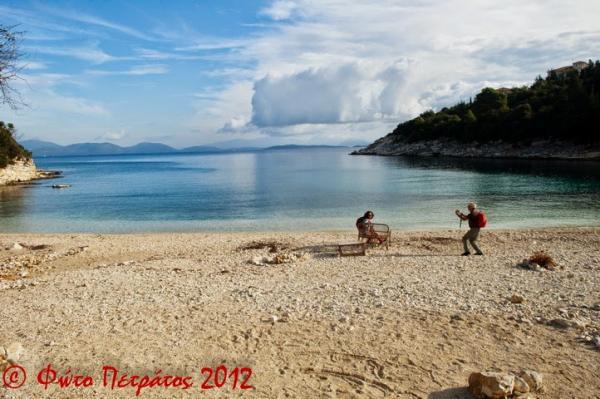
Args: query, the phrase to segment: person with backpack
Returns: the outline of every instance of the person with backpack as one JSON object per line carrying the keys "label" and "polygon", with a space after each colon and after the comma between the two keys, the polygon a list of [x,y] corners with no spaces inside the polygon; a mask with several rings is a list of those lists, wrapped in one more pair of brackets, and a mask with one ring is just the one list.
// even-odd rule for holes
{"label": "person with backpack", "polygon": [[475,255],[483,256],[483,253],[477,245],[476,242],[480,233],[480,229],[485,227],[487,223],[487,218],[484,212],[478,209],[476,203],[469,203],[467,207],[470,213],[466,215],[457,209],[455,213],[459,219],[467,221],[468,219],[469,229],[462,239],[464,247],[464,252],[461,256],[468,256],[471,254],[468,247],[467,242],[468,240],[475,251]]}

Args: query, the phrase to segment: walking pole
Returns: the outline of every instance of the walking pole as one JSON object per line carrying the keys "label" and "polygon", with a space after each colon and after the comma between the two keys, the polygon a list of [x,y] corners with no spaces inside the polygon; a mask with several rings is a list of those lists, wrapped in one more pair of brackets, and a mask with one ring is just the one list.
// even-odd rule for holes
{"label": "walking pole", "polygon": [[462,219],[463,218],[459,217],[459,230],[463,229],[462,228]]}

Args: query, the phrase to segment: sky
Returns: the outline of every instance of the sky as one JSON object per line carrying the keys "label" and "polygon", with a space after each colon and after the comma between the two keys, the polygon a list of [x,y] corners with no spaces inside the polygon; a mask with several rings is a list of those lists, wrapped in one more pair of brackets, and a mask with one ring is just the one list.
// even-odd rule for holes
{"label": "sky", "polygon": [[0,105],[0,120],[14,122],[22,139],[39,139],[64,144],[80,142],[110,142],[126,146],[141,142],[159,142],[178,147],[216,143],[223,146],[295,144],[354,144],[370,142],[390,132],[396,125],[425,111],[468,100],[484,87],[502,87],[528,84],[551,68],[600,57],[600,1],[594,0],[501,0],[270,0],[168,1],[164,0],[116,1],[56,1],[0,0],[0,25],[17,25],[23,36],[20,44],[23,55],[21,77],[15,84],[27,106],[14,111]]}

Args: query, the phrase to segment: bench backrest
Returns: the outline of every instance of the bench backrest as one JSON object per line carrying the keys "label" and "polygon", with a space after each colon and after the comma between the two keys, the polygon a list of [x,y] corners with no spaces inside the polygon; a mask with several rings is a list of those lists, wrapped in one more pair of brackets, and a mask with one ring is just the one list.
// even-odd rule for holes
{"label": "bench backrest", "polygon": [[357,226],[358,230],[360,236],[367,236],[372,232],[374,232],[380,234],[385,234],[389,233],[390,230],[389,225],[385,224],[377,223],[373,223],[369,224],[361,225]]}

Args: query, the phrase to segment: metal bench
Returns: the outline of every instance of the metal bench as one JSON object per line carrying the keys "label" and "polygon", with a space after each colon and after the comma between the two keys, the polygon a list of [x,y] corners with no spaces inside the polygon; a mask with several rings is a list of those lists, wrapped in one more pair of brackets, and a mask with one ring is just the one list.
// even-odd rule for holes
{"label": "metal bench", "polygon": [[366,256],[366,243],[360,243],[356,244],[338,244],[338,252],[339,256]]}
{"label": "metal bench", "polygon": [[366,244],[380,245],[379,242],[378,238],[384,240],[381,244],[386,246],[386,250],[389,248],[389,244],[391,240],[391,230],[387,224],[373,223],[369,223],[358,228],[358,240],[361,241],[366,238]]}

